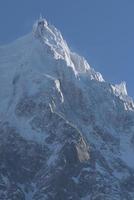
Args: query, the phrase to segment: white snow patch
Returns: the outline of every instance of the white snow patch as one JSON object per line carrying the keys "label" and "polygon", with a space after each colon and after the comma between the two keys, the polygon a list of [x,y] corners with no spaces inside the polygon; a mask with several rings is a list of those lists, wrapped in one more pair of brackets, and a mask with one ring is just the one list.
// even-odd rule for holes
{"label": "white snow patch", "polygon": [[60,94],[61,98],[61,102],[63,103],[64,102],[64,98],[63,95],[61,91],[60,85],[60,81],[59,80],[55,80],[55,84],[57,89]]}

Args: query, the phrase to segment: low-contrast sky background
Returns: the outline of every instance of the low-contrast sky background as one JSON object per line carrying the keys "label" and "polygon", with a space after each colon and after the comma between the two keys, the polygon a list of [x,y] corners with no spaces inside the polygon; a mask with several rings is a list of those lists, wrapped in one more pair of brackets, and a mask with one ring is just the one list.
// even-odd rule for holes
{"label": "low-contrast sky background", "polygon": [[39,17],[40,13],[51,23],[55,25],[59,29],[60,29],[65,39],[73,50],[86,57],[90,65],[103,74],[104,79],[109,82],[118,83],[124,80],[127,82],[128,91],[129,95],[134,97],[134,0],[0,0],[0,45],[8,43],[25,34],[31,31],[34,21]]}

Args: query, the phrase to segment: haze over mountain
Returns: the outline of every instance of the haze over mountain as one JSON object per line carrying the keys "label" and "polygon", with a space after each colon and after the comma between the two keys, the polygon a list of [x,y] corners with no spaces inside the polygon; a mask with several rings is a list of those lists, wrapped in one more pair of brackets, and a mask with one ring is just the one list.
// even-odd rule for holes
{"label": "haze over mountain", "polygon": [[125,81],[118,85],[113,85],[106,82],[100,73],[95,71],[87,62],[84,58],[71,51],[59,30],[42,18],[35,22],[32,32],[8,45],[0,47],[0,153],[0,200],[9,200],[134,200],[134,107],[134,103],[131,97],[127,93]]}

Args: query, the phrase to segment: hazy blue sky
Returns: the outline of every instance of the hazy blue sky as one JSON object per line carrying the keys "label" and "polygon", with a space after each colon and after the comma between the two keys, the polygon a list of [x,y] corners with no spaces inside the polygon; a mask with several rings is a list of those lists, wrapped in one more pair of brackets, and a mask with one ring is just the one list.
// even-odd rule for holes
{"label": "hazy blue sky", "polygon": [[105,79],[110,82],[117,83],[123,80],[127,82],[129,94],[134,97],[134,76],[134,12],[134,0],[0,0],[0,44],[7,43],[28,32],[31,30],[33,22],[39,15],[41,13],[52,23],[61,30],[63,35],[73,50],[74,50],[87,58],[89,64],[102,73]]}

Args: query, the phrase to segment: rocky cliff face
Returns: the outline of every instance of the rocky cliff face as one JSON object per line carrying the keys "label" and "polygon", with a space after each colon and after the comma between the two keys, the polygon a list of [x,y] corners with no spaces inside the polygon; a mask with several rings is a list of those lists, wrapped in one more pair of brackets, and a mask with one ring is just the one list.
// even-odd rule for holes
{"label": "rocky cliff face", "polygon": [[75,53],[71,52],[68,46],[62,37],[61,33],[53,26],[47,23],[46,19],[40,19],[34,25],[33,32],[29,34],[9,45],[0,47],[0,153],[0,199],[3,200],[134,200],[134,194],[134,104],[132,99],[127,95],[126,84],[114,85],[107,83],[100,74],[90,67],[86,60]]}

